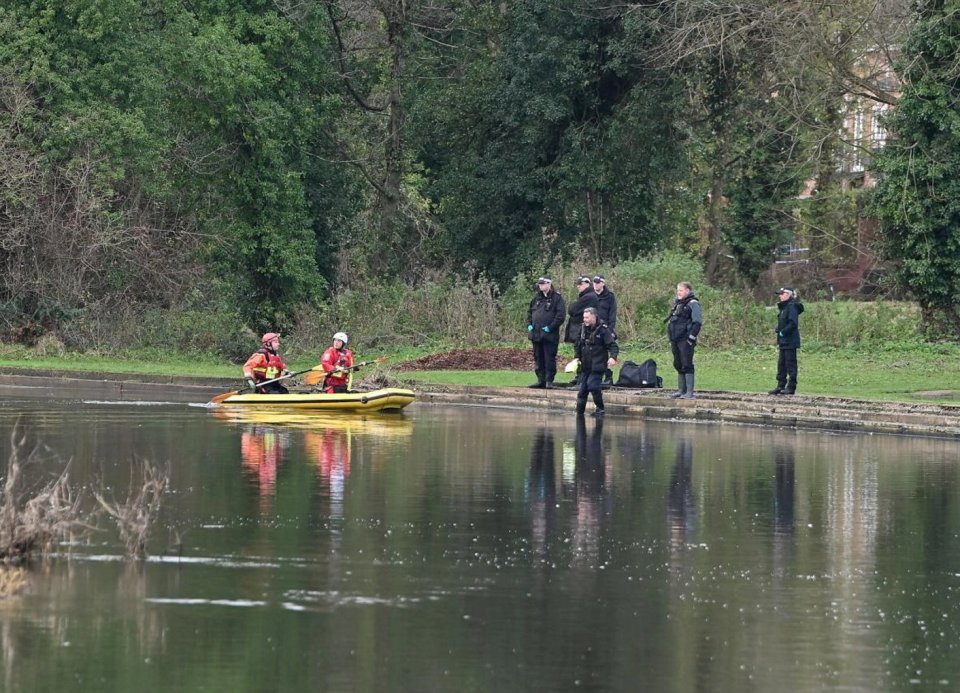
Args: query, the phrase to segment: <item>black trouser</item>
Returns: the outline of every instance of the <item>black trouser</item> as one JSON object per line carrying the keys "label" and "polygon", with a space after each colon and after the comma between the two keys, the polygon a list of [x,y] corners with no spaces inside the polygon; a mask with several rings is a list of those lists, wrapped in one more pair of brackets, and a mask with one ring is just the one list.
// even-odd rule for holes
{"label": "black trouser", "polygon": [[258,388],[258,392],[266,394],[288,394],[289,392],[287,388],[280,382],[275,382]]}
{"label": "black trouser", "polygon": [[556,375],[556,360],[559,343],[554,341],[541,339],[532,343],[533,353],[535,361],[535,370],[538,382],[542,383],[553,382]]}
{"label": "black trouser", "polygon": [[578,395],[578,411],[582,413],[589,394],[592,396],[597,409],[604,410],[604,404],[602,392],[602,381],[603,371],[591,371],[587,372],[581,372],[580,377]]}
{"label": "black trouser", "polygon": [[795,387],[796,386],[798,371],[797,348],[780,348],[779,353],[777,373],[777,382],[780,387],[784,387],[788,381]]}
{"label": "black trouser", "polygon": [[685,338],[679,341],[671,341],[671,347],[673,355],[673,365],[677,372],[682,374],[695,373],[693,359],[695,347]]}

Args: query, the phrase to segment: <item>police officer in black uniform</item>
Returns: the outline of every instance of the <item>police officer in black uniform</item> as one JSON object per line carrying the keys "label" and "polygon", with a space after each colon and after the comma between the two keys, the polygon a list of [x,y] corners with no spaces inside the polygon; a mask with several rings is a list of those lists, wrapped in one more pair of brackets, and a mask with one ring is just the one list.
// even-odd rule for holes
{"label": "police officer in black uniform", "polygon": [[566,307],[562,295],[553,288],[551,278],[542,275],[538,280],[536,293],[530,303],[528,311],[527,332],[532,344],[537,382],[529,387],[552,389],[556,371],[556,359],[559,345],[560,331],[565,319]]}
{"label": "police officer in black uniform", "polygon": [[[614,293],[607,288],[604,276],[599,274],[593,277],[592,284],[598,300],[598,316],[601,322],[605,323],[616,337],[617,309],[617,301]],[[603,386],[613,386],[613,373],[612,369],[606,369],[603,380]]]}
{"label": "police officer in black uniform", "polygon": [[607,325],[599,321],[597,308],[588,307],[584,310],[580,336],[575,348],[575,353],[580,362],[580,380],[577,401],[577,415],[582,416],[585,412],[588,395],[592,395],[596,408],[593,415],[598,418],[603,416],[605,411],[601,383],[605,371],[615,365],[619,350],[614,334]]}
{"label": "police officer in black uniform", "polygon": [[[587,276],[579,276],[577,280],[578,297],[569,304],[568,310],[569,318],[566,329],[565,341],[574,345],[576,349],[583,323],[583,313],[586,308],[591,307],[597,310],[599,305],[598,298],[593,288],[591,278]],[[581,375],[583,371],[581,364],[573,381],[569,385],[571,389],[576,389],[581,382]]]}
{"label": "police officer in black uniform", "polygon": [[667,331],[673,355],[673,364],[678,373],[678,391],[668,396],[672,398],[694,399],[694,351],[703,321],[702,309],[689,282],[680,282],[677,286],[676,297],[673,308],[667,319]]}

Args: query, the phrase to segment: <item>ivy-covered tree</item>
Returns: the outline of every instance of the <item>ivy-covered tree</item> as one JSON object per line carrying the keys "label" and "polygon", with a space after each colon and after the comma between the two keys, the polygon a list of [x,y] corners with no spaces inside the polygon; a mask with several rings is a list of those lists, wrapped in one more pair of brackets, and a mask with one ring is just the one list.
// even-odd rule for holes
{"label": "ivy-covered tree", "polygon": [[476,6],[472,31],[445,38],[444,45],[460,44],[443,59],[441,77],[411,96],[411,137],[428,177],[424,190],[445,230],[446,256],[461,266],[466,262],[502,281],[560,253],[581,251],[598,261],[635,256],[659,248],[668,233],[664,199],[677,193],[676,172],[683,167],[682,135],[677,128],[680,95],[662,76],[644,68],[642,50],[624,28],[624,17],[581,0],[517,0],[513,2]]}
{"label": "ivy-covered tree", "polygon": [[960,285],[960,86],[957,82],[957,56],[960,52],[960,0],[920,0],[916,3],[914,24],[896,67],[903,84],[902,95],[886,123],[892,137],[875,162],[881,178],[873,194],[873,209],[880,222],[881,254],[891,264],[899,284],[911,292],[919,306],[926,331],[933,337],[960,338],[960,306],[956,298]]}
{"label": "ivy-covered tree", "polygon": [[[767,118],[765,125],[741,140],[742,150],[733,167],[736,173],[726,190],[729,203],[726,209],[727,220],[723,228],[723,236],[733,256],[738,273],[752,286],[774,261],[776,248],[789,240],[789,203],[802,189],[804,181],[803,157],[800,153],[799,139],[791,129],[794,125],[772,108],[767,112],[755,105],[751,112],[758,123]],[[787,97],[780,95],[768,101]]]}

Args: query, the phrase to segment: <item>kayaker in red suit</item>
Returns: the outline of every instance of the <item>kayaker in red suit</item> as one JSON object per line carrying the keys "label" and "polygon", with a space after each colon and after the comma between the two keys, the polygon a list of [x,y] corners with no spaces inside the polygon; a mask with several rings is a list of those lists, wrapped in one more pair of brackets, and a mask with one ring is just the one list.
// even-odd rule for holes
{"label": "kayaker in red suit", "polygon": [[249,357],[243,367],[243,373],[249,387],[256,392],[262,394],[288,394],[288,389],[279,381],[262,387],[260,383],[277,378],[286,373],[286,367],[279,353],[280,342],[279,333],[268,332],[264,334],[261,340],[263,347]]}
{"label": "kayaker in red suit", "polygon": [[347,393],[349,384],[349,373],[344,370],[354,365],[353,352],[347,347],[348,335],[342,332],[338,332],[333,335],[333,345],[322,354],[321,365],[327,374],[323,386],[324,391],[328,393]]}

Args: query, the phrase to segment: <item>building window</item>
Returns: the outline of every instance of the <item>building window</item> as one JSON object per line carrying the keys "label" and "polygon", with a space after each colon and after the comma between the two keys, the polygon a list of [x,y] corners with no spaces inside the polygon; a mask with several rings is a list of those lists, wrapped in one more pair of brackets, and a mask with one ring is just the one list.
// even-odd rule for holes
{"label": "building window", "polygon": [[854,114],[853,123],[853,160],[851,170],[855,172],[860,172],[864,170],[863,162],[864,130],[864,113],[861,107],[858,106]]}
{"label": "building window", "polygon": [[886,145],[887,138],[887,130],[882,120],[887,114],[889,107],[887,104],[879,104],[873,107],[872,116],[872,145],[874,149],[879,149]]}

